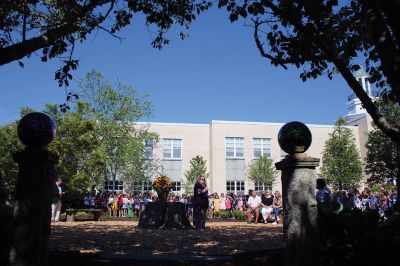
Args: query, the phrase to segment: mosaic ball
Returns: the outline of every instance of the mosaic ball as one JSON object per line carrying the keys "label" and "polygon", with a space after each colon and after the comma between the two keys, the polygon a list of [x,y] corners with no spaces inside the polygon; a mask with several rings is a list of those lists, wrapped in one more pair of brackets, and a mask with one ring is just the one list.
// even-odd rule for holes
{"label": "mosaic ball", "polygon": [[21,119],[18,125],[17,130],[18,136],[22,143],[23,143],[29,147],[41,148],[47,145],[54,139],[56,132],[56,125],[54,121],[47,115],[43,113],[38,112],[34,112],[26,115]]}
{"label": "mosaic ball", "polygon": [[278,141],[280,146],[282,150],[289,154],[300,153],[304,153],[310,146],[312,141],[312,137],[311,132],[307,126],[300,122],[294,121],[285,124],[280,130],[278,134]]}

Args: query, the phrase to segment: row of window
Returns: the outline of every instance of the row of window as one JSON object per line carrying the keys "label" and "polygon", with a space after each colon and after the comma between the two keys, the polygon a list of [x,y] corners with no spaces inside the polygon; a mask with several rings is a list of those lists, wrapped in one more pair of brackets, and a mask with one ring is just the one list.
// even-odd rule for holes
{"label": "row of window", "polygon": [[[136,193],[140,193],[147,192],[152,190],[152,182],[150,181],[146,181],[144,182],[133,182],[133,192]],[[122,192],[123,190],[123,181],[115,181],[115,183],[112,181],[105,181],[104,186],[104,190],[107,191],[113,191]],[[172,191],[175,192],[180,192],[181,190],[181,182],[177,181],[178,182],[172,182],[173,188],[172,186]]]}
{"label": "row of window", "polygon": [[[225,152],[227,158],[244,158],[244,137],[226,137],[225,140],[226,154]],[[182,155],[182,139],[171,139],[165,138],[162,143],[163,151],[163,158],[177,159],[181,159]],[[271,138],[253,138],[253,156],[257,158],[264,156],[271,158],[272,154],[272,147]],[[145,142],[145,153],[146,157],[151,158],[154,156],[154,146],[155,142],[153,140],[149,140]]]}
{"label": "row of window", "polygon": [[[245,182],[243,181],[226,181],[226,190],[228,194],[231,193],[238,195],[244,195],[245,193]],[[255,182],[254,187],[254,189],[258,192],[262,192],[268,190],[272,191],[272,183],[268,184],[261,182]]]}
{"label": "row of window", "polygon": [[[244,137],[226,137],[225,140],[226,153],[225,153],[227,158],[244,158]],[[253,157],[258,158],[264,156],[271,158],[272,154],[272,143],[271,138],[253,138]]]}
{"label": "row of window", "polygon": [[[245,181],[226,181],[226,190],[228,194],[233,193],[237,195],[245,195]],[[152,190],[152,181],[147,181],[143,182],[133,182],[133,193],[140,193],[147,192]],[[115,183],[112,181],[105,181],[104,186],[104,190],[108,191],[112,191],[123,192],[123,181],[115,181]],[[272,191],[272,184],[267,184],[260,182],[255,182],[255,191],[260,192],[268,190]],[[173,182],[173,186],[172,191],[175,192],[181,192],[181,182],[177,181]]]}

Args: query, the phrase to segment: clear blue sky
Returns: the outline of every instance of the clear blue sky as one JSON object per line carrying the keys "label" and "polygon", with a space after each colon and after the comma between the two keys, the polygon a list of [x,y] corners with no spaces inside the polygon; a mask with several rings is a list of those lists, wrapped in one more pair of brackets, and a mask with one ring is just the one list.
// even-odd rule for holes
{"label": "clear blue sky", "polygon": [[[196,123],[208,123],[212,120],[228,120],[278,122],[286,122],[295,120],[316,124],[332,124],[338,116],[346,114],[346,98],[351,92],[341,76],[337,76],[331,81],[326,77],[303,82],[298,78],[301,70],[295,69],[286,70],[272,66],[269,62],[260,57],[252,38],[252,29],[244,26],[242,22],[230,24],[228,16],[217,11],[211,11],[202,15],[193,24],[189,30],[190,37],[183,41],[179,39],[177,30],[172,30],[169,34],[172,38],[171,44],[158,51],[150,46],[151,37],[141,17],[136,17],[132,25],[119,34],[126,39],[121,43],[105,33],[99,33],[96,37],[92,36],[84,43],[78,45],[76,55],[80,60],[79,70],[73,73],[76,79],[92,69],[100,70],[107,79],[132,86],[141,94],[149,94],[155,108],[154,117],[149,121]],[[38,57],[34,55],[29,59],[24,59],[25,68],[20,68],[16,62],[0,67],[1,93],[0,102],[0,125],[18,119],[20,106],[28,106],[41,111],[45,103],[63,103],[65,96],[63,89],[59,88],[54,78],[54,72],[60,65],[57,59],[47,63],[41,63]],[[74,81],[71,86],[72,91],[77,88]]]}

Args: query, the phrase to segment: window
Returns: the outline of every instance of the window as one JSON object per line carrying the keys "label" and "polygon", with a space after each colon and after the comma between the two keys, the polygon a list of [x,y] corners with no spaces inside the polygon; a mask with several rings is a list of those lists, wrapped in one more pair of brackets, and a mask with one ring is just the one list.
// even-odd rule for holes
{"label": "window", "polygon": [[146,192],[152,191],[152,182],[150,181],[143,181],[139,182],[135,181],[137,182],[133,182],[133,190],[134,194],[142,194]]}
{"label": "window", "polygon": [[255,181],[255,191],[260,192],[266,191],[267,190],[272,191],[272,183],[262,183],[264,182]]}
{"label": "window", "polygon": [[236,193],[234,194],[239,195],[244,195],[245,187],[244,181],[236,181]]}
{"label": "window", "polygon": [[235,181],[227,181],[226,183],[226,187],[227,193],[234,193],[235,189]]}
{"label": "window", "polygon": [[271,158],[271,138],[253,138],[253,153],[254,157],[258,158],[262,156],[267,156],[265,157]]}
{"label": "window", "polygon": [[172,186],[172,191],[175,192],[180,192],[181,190],[181,182],[172,182],[173,188]]}
{"label": "window", "polygon": [[166,158],[171,158],[180,159],[182,155],[182,140],[180,139],[163,139],[163,157]]}
{"label": "window", "polygon": [[152,182],[150,181],[144,181],[143,184],[143,191],[151,191],[152,189]]}
{"label": "window", "polygon": [[107,191],[115,191],[122,192],[123,190],[123,181],[115,181],[115,186],[114,184],[113,186],[114,182],[112,180],[110,181],[105,181],[104,186],[104,190]]}
{"label": "window", "polygon": [[153,158],[154,156],[154,147],[155,141],[152,139],[148,140],[145,140],[145,157],[148,158]]}
{"label": "window", "polygon": [[243,158],[244,156],[244,138],[240,137],[227,137],[225,138],[226,148],[226,157],[235,158]]}
{"label": "window", "polygon": [[226,189],[228,194],[231,193],[235,194],[236,195],[244,195],[245,187],[245,182],[243,181],[227,181],[226,184]]}

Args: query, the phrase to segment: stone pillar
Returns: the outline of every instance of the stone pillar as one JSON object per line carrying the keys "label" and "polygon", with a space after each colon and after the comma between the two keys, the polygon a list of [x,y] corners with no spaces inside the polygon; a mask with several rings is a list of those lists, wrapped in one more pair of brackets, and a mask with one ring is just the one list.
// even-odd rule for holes
{"label": "stone pillar", "polygon": [[45,149],[35,148],[16,153],[12,156],[18,164],[19,170],[16,191],[16,203],[14,211],[14,231],[13,235],[14,239],[10,254],[10,259],[11,265],[48,265],[48,245],[50,229],[51,211],[51,200],[53,185],[55,177],[54,165],[57,161],[57,156],[51,153]]}
{"label": "stone pillar", "polygon": [[319,164],[319,159],[308,157],[304,154],[296,154],[288,156],[284,159],[276,164],[276,168],[281,171],[283,202],[283,225],[285,244],[284,259],[285,257],[285,265],[289,266],[310,266],[319,265],[319,237],[317,219],[317,204],[315,198],[316,178],[315,169]]}

